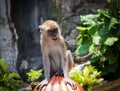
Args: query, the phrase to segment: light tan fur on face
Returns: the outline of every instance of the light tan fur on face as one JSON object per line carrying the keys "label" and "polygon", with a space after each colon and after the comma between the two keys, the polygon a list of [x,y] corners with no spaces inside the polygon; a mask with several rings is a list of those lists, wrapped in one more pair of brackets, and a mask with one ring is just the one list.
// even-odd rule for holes
{"label": "light tan fur on face", "polygon": [[42,25],[46,25],[47,26],[51,29],[53,29],[57,27],[58,27],[58,25],[55,21],[51,20],[46,20],[45,23],[44,21]]}

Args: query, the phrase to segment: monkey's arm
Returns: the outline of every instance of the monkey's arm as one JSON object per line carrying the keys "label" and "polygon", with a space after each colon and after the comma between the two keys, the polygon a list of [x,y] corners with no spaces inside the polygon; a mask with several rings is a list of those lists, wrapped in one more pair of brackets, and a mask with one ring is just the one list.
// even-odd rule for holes
{"label": "monkey's arm", "polygon": [[42,88],[47,85],[50,77],[50,64],[49,57],[45,54],[43,54],[43,64],[45,77],[45,81],[44,79],[40,84],[38,88],[41,90],[39,91],[41,91]]}
{"label": "monkey's arm", "polygon": [[43,54],[43,64],[45,77],[45,80],[49,81],[50,77],[50,63],[49,56],[45,54]]}

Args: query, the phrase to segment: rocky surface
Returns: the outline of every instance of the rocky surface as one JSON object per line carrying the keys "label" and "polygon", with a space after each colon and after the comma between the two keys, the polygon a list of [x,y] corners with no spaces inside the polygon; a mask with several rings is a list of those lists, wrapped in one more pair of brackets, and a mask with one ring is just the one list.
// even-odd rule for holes
{"label": "rocky surface", "polygon": [[59,24],[62,30],[62,33],[65,39],[68,49],[70,49],[73,53],[76,47],[76,40],[75,42],[76,36],[80,33],[76,30],[76,26],[82,25],[80,21],[79,16],[84,14],[95,13],[98,8],[104,8],[106,5],[105,0],[0,0],[0,57],[6,58],[5,59],[9,65],[9,70],[12,71],[17,71],[25,81],[27,79],[26,74],[30,69],[41,69],[42,67],[42,56],[40,50],[40,46],[39,42],[40,36],[39,38],[40,33],[38,29],[38,25],[44,20],[48,19],[52,19],[56,20]]}
{"label": "rocky surface", "polygon": [[10,14],[10,9],[9,11],[10,6],[10,2],[9,1],[1,0],[0,1],[0,58],[4,58],[7,62],[9,65],[10,72],[11,71],[16,71],[14,72],[18,71],[16,69],[16,62],[18,53],[17,42],[17,37],[18,39],[17,35],[16,30],[14,26],[13,22],[11,22],[11,18],[9,14]]}
{"label": "rocky surface", "polygon": [[101,84],[94,87],[94,91],[120,91],[120,79],[117,79],[109,82],[101,83]]}

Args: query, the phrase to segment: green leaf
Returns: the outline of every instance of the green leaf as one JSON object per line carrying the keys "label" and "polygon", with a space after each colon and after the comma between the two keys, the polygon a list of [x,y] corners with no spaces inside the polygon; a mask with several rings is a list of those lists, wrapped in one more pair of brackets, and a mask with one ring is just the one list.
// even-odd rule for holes
{"label": "green leaf", "polygon": [[84,77],[85,76],[89,76],[90,72],[90,71],[89,67],[85,66],[83,70]]}
{"label": "green leaf", "polygon": [[118,42],[118,38],[116,37],[108,37],[104,43],[105,45],[112,46],[117,40]]}
{"label": "green leaf", "polygon": [[92,43],[92,40],[84,40],[83,43],[78,46],[75,52],[76,55],[80,55],[87,54],[89,50],[88,50]]}
{"label": "green leaf", "polygon": [[89,47],[89,51],[93,51],[95,49],[95,45],[92,43]]}
{"label": "green leaf", "polygon": [[78,46],[82,43],[83,39],[81,35],[80,34],[77,38],[77,44]]}
{"label": "green leaf", "polygon": [[0,59],[0,67],[3,72],[7,72],[8,70],[8,66],[4,59]]}
{"label": "green leaf", "polygon": [[114,18],[111,18],[109,26],[109,30],[114,27],[114,25],[118,23],[116,18],[112,17]]}
{"label": "green leaf", "polygon": [[95,45],[99,45],[100,43],[100,41],[101,37],[99,36],[93,36],[93,42]]}
{"label": "green leaf", "polygon": [[90,15],[86,15],[82,16],[83,15],[80,16],[81,20],[81,22],[84,24],[82,25],[91,26],[95,24],[96,24],[97,19],[99,16],[99,14],[88,14]]}
{"label": "green leaf", "polygon": [[94,25],[93,25],[88,28],[88,33],[93,36],[94,35],[98,35],[98,34],[101,29],[103,25],[102,23],[98,23]]}
{"label": "green leaf", "polygon": [[108,3],[112,2],[110,1],[112,0],[107,0]]}
{"label": "green leaf", "polygon": [[103,9],[98,9],[98,12],[105,17],[110,18],[111,18],[111,14],[110,16],[109,11],[108,9],[102,10]]}
{"label": "green leaf", "polygon": [[[0,59],[0,83],[1,83],[0,87],[0,91],[18,91],[19,87],[20,87],[22,80],[20,80],[20,78],[18,74],[16,73],[12,73],[8,71],[8,66],[4,59]],[[16,79],[17,78],[19,79]]]}
{"label": "green leaf", "polygon": [[13,72],[12,74],[11,72],[8,76],[8,78],[9,80],[13,78],[20,78],[20,77],[17,73]]}
{"label": "green leaf", "polygon": [[30,72],[27,73],[28,77],[28,78],[29,81],[33,81],[39,78],[42,74],[42,70],[37,70],[39,71],[33,70],[31,68]]}
{"label": "green leaf", "polygon": [[77,30],[82,31],[84,31],[88,29],[89,28],[83,27],[77,27],[76,26]]}

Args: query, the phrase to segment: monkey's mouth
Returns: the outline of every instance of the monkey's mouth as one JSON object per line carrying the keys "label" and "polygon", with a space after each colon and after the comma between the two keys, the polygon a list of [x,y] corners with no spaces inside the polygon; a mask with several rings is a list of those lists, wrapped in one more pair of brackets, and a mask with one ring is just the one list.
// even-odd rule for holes
{"label": "monkey's mouth", "polygon": [[53,38],[51,39],[55,41],[59,38],[56,37],[57,38]]}

